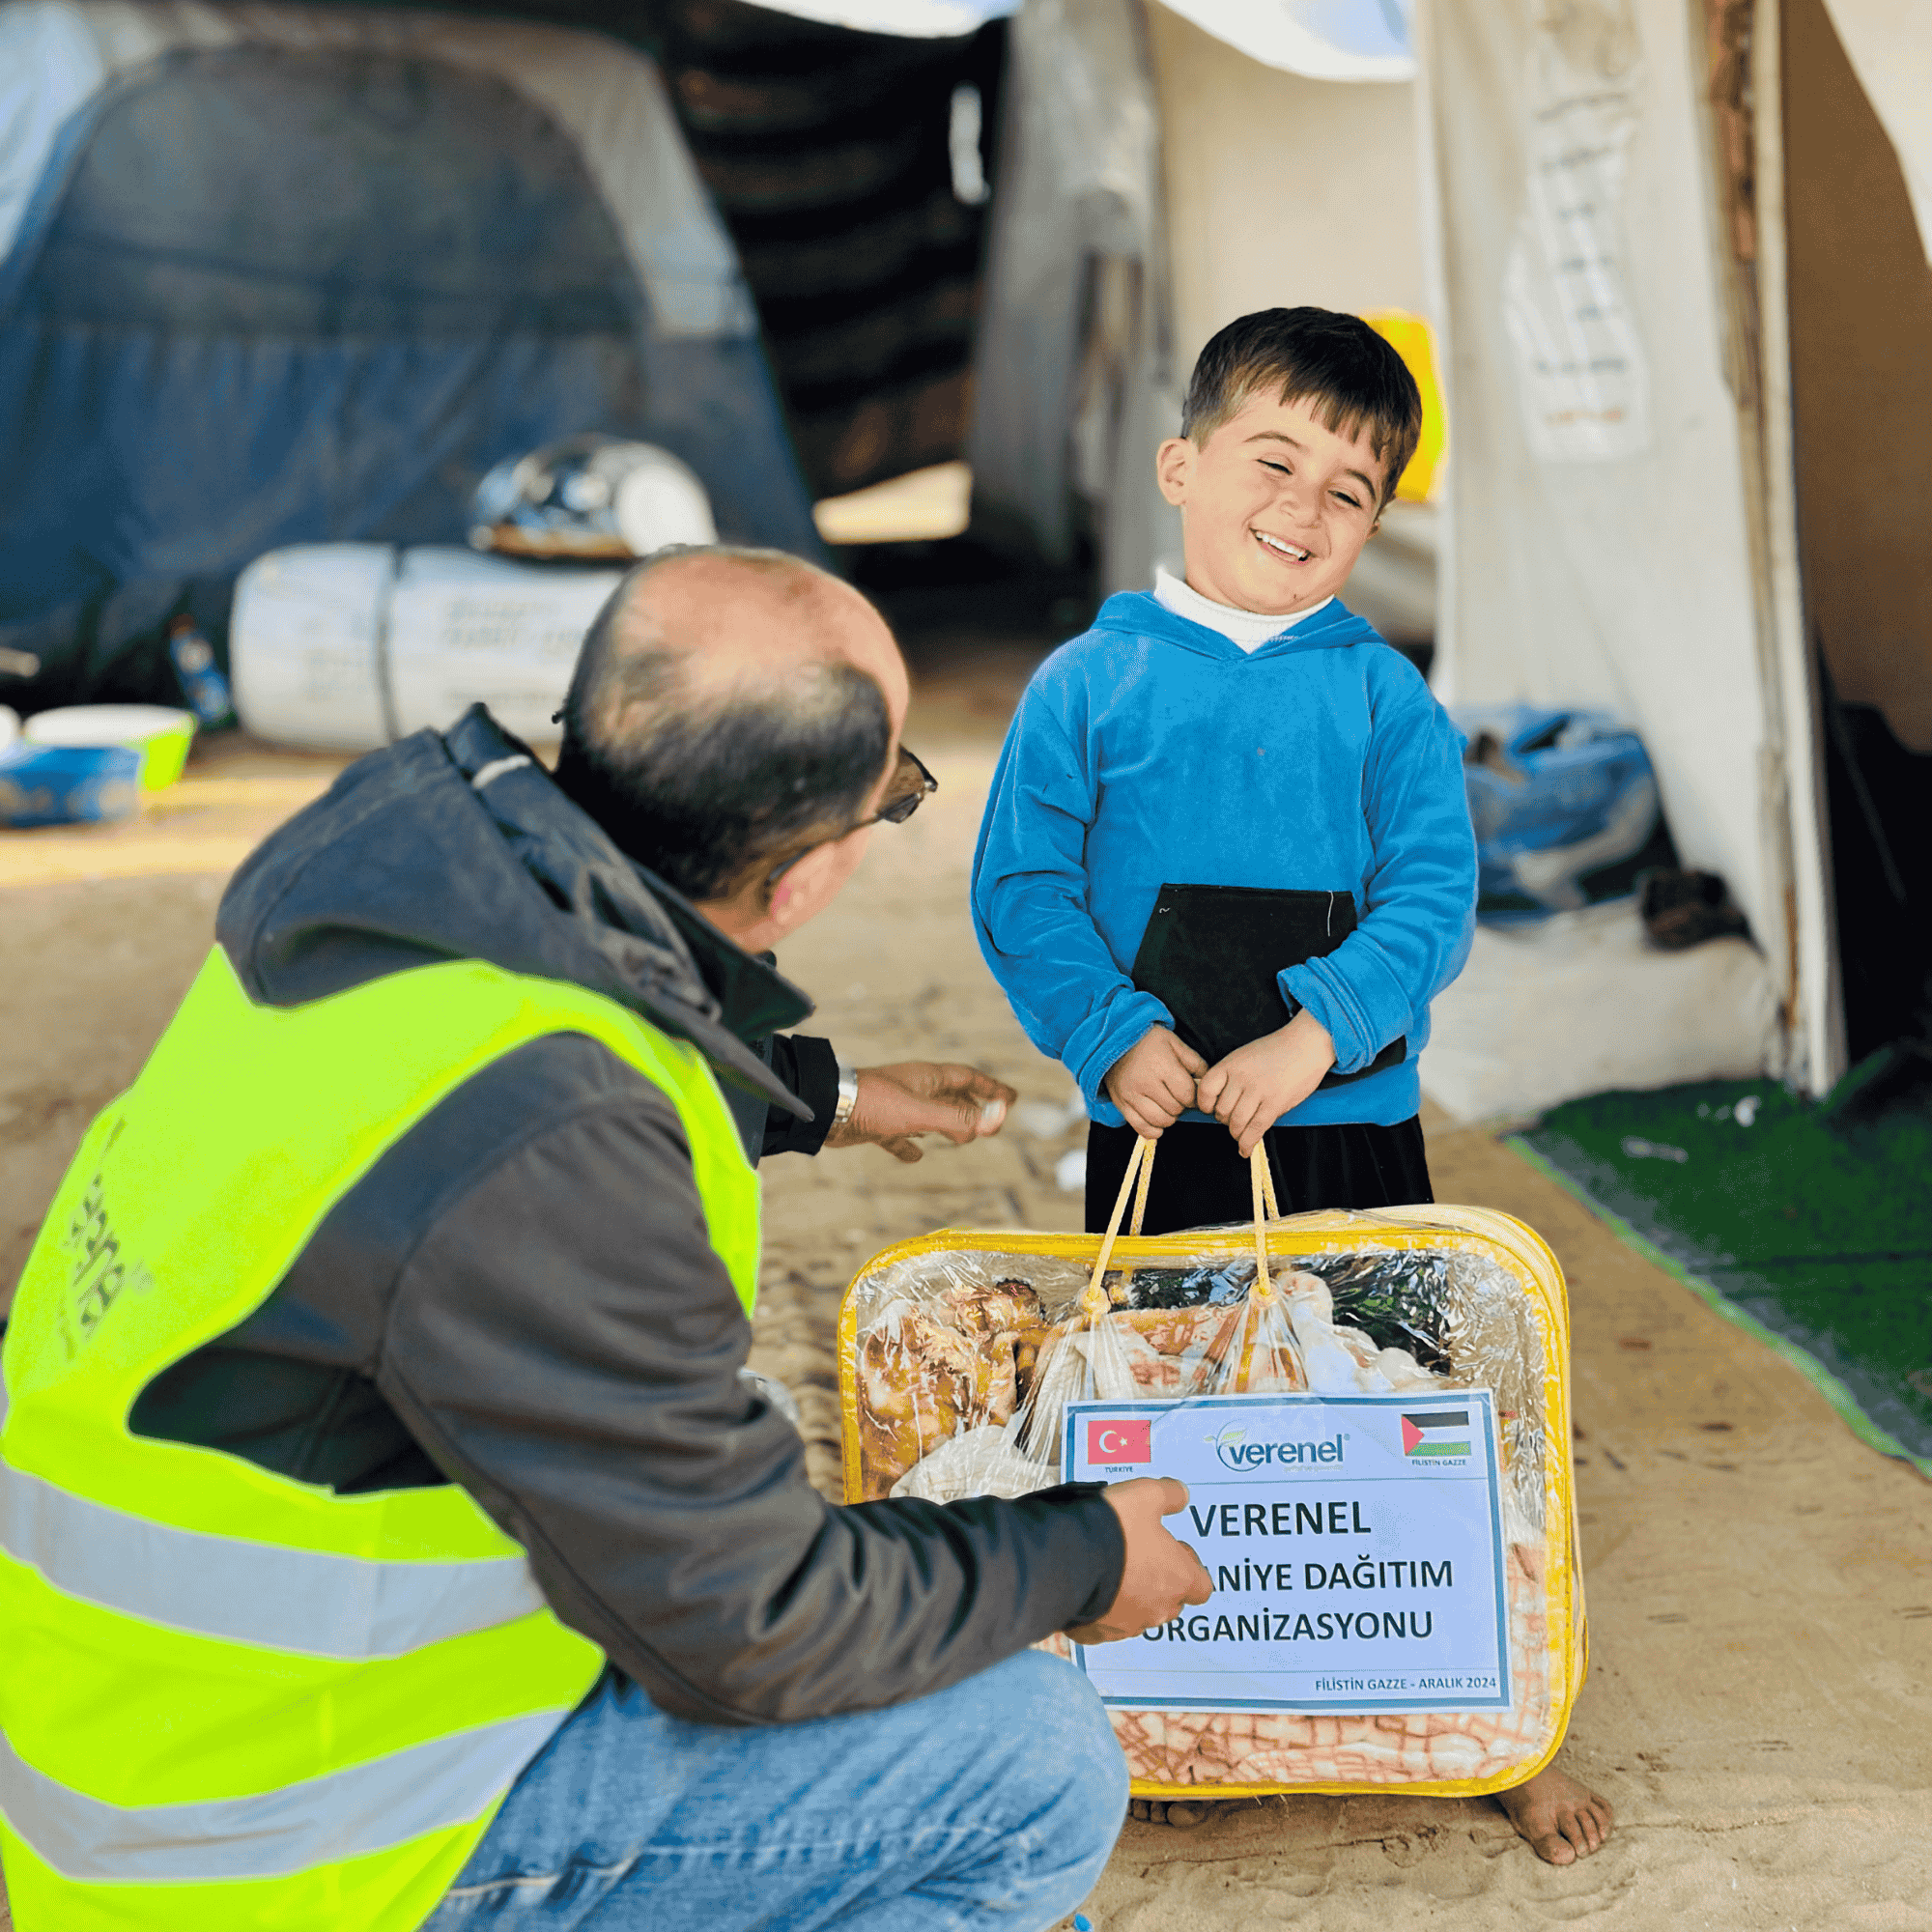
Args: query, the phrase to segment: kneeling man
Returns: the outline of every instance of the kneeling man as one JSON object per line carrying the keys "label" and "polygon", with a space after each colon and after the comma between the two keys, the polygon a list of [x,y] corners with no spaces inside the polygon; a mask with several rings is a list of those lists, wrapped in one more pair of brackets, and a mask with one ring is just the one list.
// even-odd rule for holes
{"label": "kneeling man", "polygon": [[250,857],[221,902],[214,950],[139,1078],[90,1129],[29,1262],[4,1348],[0,1853],[21,1932],[175,1928],[651,1927],[1045,1928],[1097,1877],[1125,1809],[1124,1764],[1086,1680],[1031,1645],[1058,1631],[1124,1636],[1207,1598],[1207,1574],[1162,1525],[1179,1485],[1070,1486],[1013,1502],[826,1504],[809,1486],[795,1431],[742,1382],[758,1251],[758,1192],[718,1077],[800,1108],[750,1042],[801,1018],[807,1003],[756,956],[833,900],[896,795],[906,674],[886,626],[859,594],[793,558],[696,551],[632,572],[584,642],[554,780],[481,710],[363,759]]}

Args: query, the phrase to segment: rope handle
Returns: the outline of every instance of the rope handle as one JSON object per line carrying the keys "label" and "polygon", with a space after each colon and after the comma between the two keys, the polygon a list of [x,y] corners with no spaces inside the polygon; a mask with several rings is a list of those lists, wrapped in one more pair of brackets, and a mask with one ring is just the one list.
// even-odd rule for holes
{"label": "rope handle", "polygon": [[1144,1140],[1138,1144],[1145,1151],[1135,1195],[1130,1226],[1131,1236],[1139,1237],[1142,1234],[1150,1190],[1154,1158],[1158,1144],[1156,1140]]}
{"label": "rope handle", "polygon": [[1268,1221],[1279,1217],[1279,1208],[1271,1168],[1267,1158],[1264,1141],[1258,1141],[1250,1155],[1251,1186],[1257,1268],[1257,1279],[1252,1294],[1254,1301],[1264,1303],[1273,1300],[1275,1293],[1268,1262],[1266,1227]]}
{"label": "rope handle", "polygon": [[[1125,1283],[1111,1296],[1103,1284],[1132,1197],[1129,1236],[1139,1237],[1144,1224],[1157,1140],[1139,1136],[1128,1161],[1081,1306],[1091,1318],[1104,1314],[1112,1303],[1125,1301]],[[1272,1300],[1274,1293],[1266,1247],[1266,1222],[1280,1216],[1277,1193],[1264,1142],[1258,1142],[1250,1156],[1254,1231],[1258,1272],[1254,1294],[1263,1301]]]}
{"label": "rope handle", "polygon": [[[1156,1140],[1139,1136],[1131,1152],[1087,1290],[1082,1296],[1081,1307],[1093,1319],[1107,1312],[1111,1298],[1102,1284],[1126,1212],[1130,1194],[1135,1197],[1130,1234],[1137,1236],[1143,1224]],[[1126,1289],[1122,1286],[1119,1297],[1124,1301]]]}

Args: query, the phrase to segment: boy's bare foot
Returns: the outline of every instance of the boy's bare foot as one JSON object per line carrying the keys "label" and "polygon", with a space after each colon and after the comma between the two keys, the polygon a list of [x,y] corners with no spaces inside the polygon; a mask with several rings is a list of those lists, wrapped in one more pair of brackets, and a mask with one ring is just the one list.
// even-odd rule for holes
{"label": "boy's bare foot", "polygon": [[1129,1799],[1129,1818],[1136,1821],[1164,1824],[1177,1829],[1190,1829],[1203,1823],[1209,1813],[1209,1802],[1157,1801],[1142,1799]]}
{"label": "boy's bare foot", "polygon": [[1517,1787],[1494,1794],[1518,1833],[1545,1861],[1564,1866],[1600,1849],[1610,1833],[1613,1820],[1612,1806],[1552,1765]]}
{"label": "boy's bare foot", "polygon": [[[1520,1785],[1494,1795],[1506,1817],[1541,1859],[1555,1865],[1566,1865],[1600,1849],[1611,1833],[1614,1813],[1608,1803],[1552,1765]],[[1182,1829],[1196,1828],[1208,1817],[1213,1801],[1166,1801],[1132,1799],[1129,1804],[1130,1819]]]}

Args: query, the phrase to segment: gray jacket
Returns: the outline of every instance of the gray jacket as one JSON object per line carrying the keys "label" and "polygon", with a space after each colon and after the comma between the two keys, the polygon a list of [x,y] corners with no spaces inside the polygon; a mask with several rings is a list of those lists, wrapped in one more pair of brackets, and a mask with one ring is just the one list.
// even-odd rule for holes
{"label": "gray jacket", "polygon": [[[550,1605],[671,1714],[713,1723],[775,1723],[890,1704],[948,1686],[1104,1608],[1117,1591],[1124,1554],[1117,1520],[1094,1486],[1071,1486],[1014,1502],[826,1504],[806,1481],[803,1442],[739,1378],[752,1329],[708,1238],[680,1122],[662,1093],[593,1039],[565,1034],[520,1047],[474,1075],[400,1139],[328,1213],[267,1303],[235,1328],[154,1379],[129,1417],[136,1434],[214,1447],[341,1492],[457,1481],[526,1548]],[[290,1007],[438,958],[473,957],[594,988],[698,1046],[742,1100],[741,1122],[776,1146],[810,1109],[774,1074],[806,1049],[757,1050],[810,1009],[790,983],[724,940],[652,874],[626,858],[532,761],[476,706],[449,734],[420,733],[363,759],[249,858],[221,902],[216,932],[253,1000]]]}

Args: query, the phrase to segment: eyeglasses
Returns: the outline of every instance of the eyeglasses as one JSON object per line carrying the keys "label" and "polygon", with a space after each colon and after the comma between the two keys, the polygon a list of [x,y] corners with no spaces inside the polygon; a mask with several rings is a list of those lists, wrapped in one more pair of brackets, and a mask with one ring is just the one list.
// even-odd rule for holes
{"label": "eyeglasses", "polygon": [[[860,820],[837,837],[842,838],[878,823],[899,825],[907,822],[926,795],[938,789],[937,780],[917,756],[902,744],[899,749],[898,759],[880,808],[870,818]],[[782,862],[766,876],[765,888],[768,893],[789,869],[807,855],[802,850]]]}
{"label": "eyeglasses", "polygon": [[887,788],[885,800],[872,819],[864,821],[853,830],[874,823],[902,824],[910,818],[927,794],[938,790],[937,781],[915,753],[901,744],[895,769]]}

